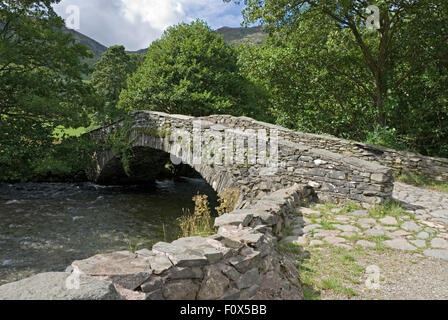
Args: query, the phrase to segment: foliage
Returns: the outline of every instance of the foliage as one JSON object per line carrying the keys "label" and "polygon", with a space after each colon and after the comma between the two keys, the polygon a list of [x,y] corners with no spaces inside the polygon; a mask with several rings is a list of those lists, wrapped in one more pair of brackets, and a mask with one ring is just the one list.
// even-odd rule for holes
{"label": "foliage", "polygon": [[219,194],[218,195],[218,201],[220,205],[219,206],[215,208],[219,216],[223,215],[223,214],[232,212],[234,210],[237,203],[239,199],[239,193],[238,189],[236,189],[226,188],[223,193]]}
{"label": "foliage", "polygon": [[397,129],[393,128],[383,127],[377,125],[372,132],[369,132],[366,137],[365,142],[368,144],[382,146],[395,149],[402,150],[407,148],[402,142],[398,141]]}
{"label": "foliage", "polygon": [[212,220],[210,211],[209,206],[208,195],[198,195],[192,198],[195,203],[194,215],[191,215],[188,210],[184,211],[184,215],[178,218],[180,229],[181,227],[183,237],[198,236],[205,236],[209,235],[213,233]]}
{"label": "foliage", "polygon": [[82,73],[88,73],[88,66],[80,61],[91,56],[85,46],[76,43],[70,34],[64,34],[61,30],[64,24],[63,20],[55,14],[51,6],[59,1],[4,0],[0,2],[0,180],[17,181],[33,175],[33,162],[46,156],[53,147],[53,131],[59,126],[76,128],[89,125],[89,113],[99,104],[90,85],[82,80]]}
{"label": "foliage", "polygon": [[42,158],[35,159],[31,164],[32,174],[30,177],[31,180],[40,181],[53,181],[57,182],[76,181],[86,181],[85,172],[94,165],[92,156],[93,152],[97,150],[97,144],[88,137],[71,137],[63,140],[57,144]]}
{"label": "foliage", "polygon": [[136,71],[143,61],[141,56],[136,54],[127,54],[123,46],[112,46],[106,50],[97,63],[95,64],[91,82],[97,93],[103,100],[104,102],[103,108],[96,113],[96,121],[102,124],[107,124],[115,121],[124,116],[125,113],[121,110],[116,108],[121,91],[126,87],[126,81],[128,76]]}
{"label": "foliage", "polygon": [[237,52],[235,48],[226,44],[221,35],[213,32],[204,22],[196,21],[189,24],[184,23],[168,28],[160,40],[153,42],[148,50],[145,62],[128,81],[127,87],[120,96],[119,107],[127,111],[143,109],[196,116],[201,116],[213,114],[222,114],[243,115],[264,118],[266,111],[259,103],[262,92],[240,74],[237,62]]}
{"label": "foliage", "polygon": [[279,124],[303,131],[328,134],[363,141],[369,132],[374,132],[378,127],[396,131],[396,140],[407,148],[425,154],[448,156],[448,48],[448,2],[444,0],[396,1],[375,1],[380,10],[381,28],[377,30],[366,29],[368,1],[298,0],[267,0],[263,1],[251,0],[244,11],[245,23],[261,22],[270,34],[268,41],[260,47],[245,46],[240,57],[243,70],[251,79],[264,85],[271,95],[270,100]]}
{"label": "foliage", "polygon": [[131,139],[131,135],[133,126],[132,118],[128,114],[122,121],[120,127],[112,131],[107,137],[103,148],[107,149],[112,150],[120,160],[123,166],[125,172],[129,177],[132,173],[131,170],[130,165],[133,155],[132,146],[135,139]]}

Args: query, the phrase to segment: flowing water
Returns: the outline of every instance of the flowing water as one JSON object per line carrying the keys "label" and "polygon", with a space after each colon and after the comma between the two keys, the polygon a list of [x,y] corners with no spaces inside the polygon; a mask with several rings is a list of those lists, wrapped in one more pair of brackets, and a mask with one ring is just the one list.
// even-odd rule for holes
{"label": "flowing water", "polygon": [[100,186],[88,183],[80,184],[69,184],[35,183],[14,185],[0,184],[0,284],[16,281],[40,272],[57,271],[64,271],[72,261],[87,258],[98,253],[149,248],[158,241],[172,241],[178,238],[180,230],[176,219],[182,215],[182,209],[187,208],[193,211],[194,205],[191,197],[199,193],[208,195],[213,208],[216,203],[216,194],[203,179],[186,179],[181,181],[157,181],[155,187],[149,189],[140,187]]}

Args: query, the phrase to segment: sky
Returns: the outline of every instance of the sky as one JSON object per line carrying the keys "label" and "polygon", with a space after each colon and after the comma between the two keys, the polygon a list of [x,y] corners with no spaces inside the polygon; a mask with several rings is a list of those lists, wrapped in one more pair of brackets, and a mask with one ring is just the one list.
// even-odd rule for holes
{"label": "sky", "polygon": [[112,45],[124,45],[127,50],[133,51],[148,47],[151,42],[159,38],[167,27],[182,22],[190,22],[198,18],[206,21],[213,30],[224,26],[233,27],[239,27],[243,19],[241,12],[243,7],[232,2],[228,3],[221,0],[63,0],[58,4],[54,5],[54,9],[62,18],[67,19],[73,11],[66,11],[72,6],[79,8],[79,27],[78,31],[108,47]]}

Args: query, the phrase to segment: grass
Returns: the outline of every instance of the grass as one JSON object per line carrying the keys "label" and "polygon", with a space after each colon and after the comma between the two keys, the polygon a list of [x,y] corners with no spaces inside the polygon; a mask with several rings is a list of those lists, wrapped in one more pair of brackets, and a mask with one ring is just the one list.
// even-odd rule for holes
{"label": "grass", "polygon": [[368,210],[369,216],[372,218],[380,219],[385,217],[387,216],[391,216],[397,218],[399,218],[406,215],[412,218],[412,219],[416,219],[414,214],[403,209],[401,205],[398,201],[391,200],[383,204],[378,204]]}
{"label": "grass", "polygon": [[303,255],[303,249],[294,249],[294,245],[290,244],[282,249],[291,254],[296,254],[296,258],[300,263],[300,270],[302,285],[302,289],[306,300],[318,300],[322,298],[322,293],[329,292],[331,296],[336,296],[343,299],[349,299],[359,294],[350,286],[359,284],[364,274],[364,268],[357,263],[355,254],[359,254],[362,252],[354,250],[353,254],[346,249],[327,246],[322,247],[319,249],[311,249],[308,255]]}
{"label": "grass", "polygon": [[395,177],[396,181],[416,186],[434,190],[442,192],[448,193],[448,182],[437,181],[425,175],[421,174],[417,174],[409,172],[407,172]]}

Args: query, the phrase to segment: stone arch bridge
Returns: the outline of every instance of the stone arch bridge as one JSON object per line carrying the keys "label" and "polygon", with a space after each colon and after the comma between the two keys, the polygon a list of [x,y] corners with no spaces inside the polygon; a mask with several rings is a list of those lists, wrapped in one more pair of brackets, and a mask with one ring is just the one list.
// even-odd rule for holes
{"label": "stone arch bridge", "polygon": [[[405,167],[415,171],[427,161],[426,157],[412,154],[400,155],[398,151],[355,143],[330,137],[301,133],[245,117],[237,117],[226,115],[214,115],[201,118],[148,111],[136,111],[131,114],[132,123],[129,138],[132,147],[146,153],[157,150],[170,154],[174,163],[181,161],[196,170],[217,192],[221,192],[226,188],[237,188],[241,193],[239,208],[244,208],[270,193],[297,184],[308,185],[312,187],[321,200],[341,201],[353,200],[366,203],[381,203],[391,198],[393,189],[393,172],[398,171]],[[95,154],[96,166],[90,174],[91,179],[98,182],[106,180],[108,175],[115,174],[110,165],[117,161],[116,154],[110,150],[101,150]],[[109,126],[90,132],[90,136],[100,143],[105,141],[108,135],[124,127],[124,119]],[[448,163],[428,163],[428,170],[439,168],[441,172],[431,173],[441,179],[446,179],[448,175]],[[390,166],[390,160],[394,155],[396,158]],[[427,158],[434,162],[439,159]]]}

